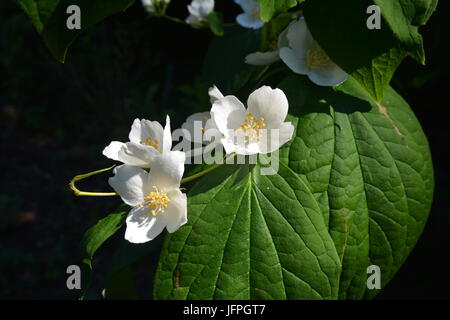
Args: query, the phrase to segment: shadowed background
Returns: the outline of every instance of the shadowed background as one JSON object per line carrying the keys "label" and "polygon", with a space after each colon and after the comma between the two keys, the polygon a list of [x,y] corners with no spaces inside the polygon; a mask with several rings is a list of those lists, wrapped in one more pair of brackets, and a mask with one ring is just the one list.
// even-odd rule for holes
{"label": "shadowed background", "polygon": [[[123,14],[109,18],[78,38],[69,50],[66,64],[62,65],[52,58],[34,28],[14,1],[1,1],[0,6],[0,217],[0,299],[77,299],[79,292],[66,289],[67,265],[80,264],[79,243],[85,230],[120,204],[119,198],[75,198],[67,185],[74,175],[110,166],[112,162],[101,155],[101,151],[112,140],[123,140],[127,137],[132,120],[137,117],[163,121],[167,113],[171,116],[172,128],[177,128],[190,113],[208,110],[207,90],[197,78],[212,35],[208,30],[198,30],[159,19],[149,19],[138,1]],[[450,129],[445,114],[448,102],[446,88],[450,80],[450,23],[445,2],[441,1],[436,12],[422,30],[427,56],[427,66],[421,66],[410,58],[406,59],[395,74],[392,84],[413,108],[429,139],[435,167],[436,187],[434,203],[427,226],[417,245],[397,275],[377,299],[450,298],[449,246],[450,206],[450,176],[447,169],[450,159],[448,143]],[[149,298],[151,294],[149,269],[158,255],[144,259],[133,268],[140,298]],[[97,284],[102,279],[102,270],[108,262],[113,250],[122,239],[121,233],[105,244],[95,261]],[[80,184],[81,189],[96,191],[109,191],[107,181],[108,173]],[[226,21],[230,22],[239,10],[236,6],[218,1],[218,11],[224,12]],[[177,17],[187,16],[186,1],[175,1],[168,12]]]}

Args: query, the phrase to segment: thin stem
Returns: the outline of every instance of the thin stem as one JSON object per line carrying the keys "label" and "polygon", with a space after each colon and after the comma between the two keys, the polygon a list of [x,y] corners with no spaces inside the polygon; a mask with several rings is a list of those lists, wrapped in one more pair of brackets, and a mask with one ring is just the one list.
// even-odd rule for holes
{"label": "thin stem", "polygon": [[76,182],[84,179],[89,177],[103,172],[108,171],[115,167],[115,165],[108,168],[103,169],[76,176],[70,181],[69,186],[76,196],[115,196],[118,194],[114,192],[107,193],[99,192],[90,192],[80,191],[75,185]]}
{"label": "thin stem", "polygon": [[199,178],[212,171],[226,163],[229,160],[235,157],[237,153],[233,153],[223,161],[223,162],[210,167],[200,172],[185,178],[181,180],[181,184],[184,184],[190,182]]}
{"label": "thin stem", "polygon": [[230,22],[232,23],[223,23],[223,26],[226,27],[231,27],[239,25],[235,22]]}
{"label": "thin stem", "polygon": [[184,21],[178,18],[170,16],[163,14],[165,15],[160,15],[160,17],[167,19],[173,22],[185,25],[186,25],[188,24]]}
{"label": "thin stem", "polygon": [[[259,75],[259,80],[255,85],[254,87],[257,88],[266,80],[273,76],[274,75],[282,71],[286,70],[286,67],[284,66],[277,68],[263,74],[264,75]],[[266,70],[263,71],[267,71],[267,68]]]}

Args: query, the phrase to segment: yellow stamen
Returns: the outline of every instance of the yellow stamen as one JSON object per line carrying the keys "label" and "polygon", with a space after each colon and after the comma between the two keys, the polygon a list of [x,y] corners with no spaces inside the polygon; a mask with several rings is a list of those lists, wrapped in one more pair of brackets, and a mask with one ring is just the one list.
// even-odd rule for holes
{"label": "yellow stamen", "polygon": [[247,119],[243,121],[245,122],[238,128],[238,131],[240,131],[244,132],[247,142],[258,141],[260,140],[262,136],[261,131],[262,128],[266,127],[266,119],[262,117],[258,120],[250,113],[248,113],[245,115]]}
{"label": "yellow stamen", "polygon": [[314,48],[310,49],[307,50],[307,64],[310,68],[315,69],[321,68],[327,66],[331,60],[330,59],[323,49],[318,45],[317,44]]}
{"label": "yellow stamen", "polygon": [[209,117],[206,116],[201,119],[205,121],[210,119],[209,118]]}
{"label": "yellow stamen", "polygon": [[261,18],[260,17],[260,10],[258,9],[255,10],[251,12],[251,17],[256,20],[257,19]]}
{"label": "yellow stamen", "polygon": [[159,192],[159,191],[156,186],[152,186],[155,190],[155,192],[151,192],[146,196],[144,198],[144,203],[139,205],[139,207],[142,207],[150,210],[148,211],[154,216],[155,216],[159,213],[164,213],[165,208],[167,208],[170,201],[169,196],[168,198],[167,193]]}
{"label": "yellow stamen", "polygon": [[151,146],[158,150],[159,148],[159,141],[156,139],[151,138],[153,137],[149,137],[144,141],[139,142],[142,143],[140,144]]}

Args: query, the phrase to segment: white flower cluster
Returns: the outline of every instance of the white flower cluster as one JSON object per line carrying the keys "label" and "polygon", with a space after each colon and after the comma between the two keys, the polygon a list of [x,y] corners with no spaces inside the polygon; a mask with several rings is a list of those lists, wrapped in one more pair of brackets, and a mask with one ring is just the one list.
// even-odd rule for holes
{"label": "white flower cluster", "polygon": [[[114,169],[114,177],[109,179],[109,183],[125,203],[133,207],[126,220],[127,226],[125,237],[129,242],[140,243],[152,240],[166,228],[168,232],[174,232],[187,222],[187,197],[180,189],[186,158],[199,154],[172,150],[172,135],[169,116],[164,127],[156,121],[135,119],[129,134],[129,142],[113,141],[103,150],[103,154],[109,158],[124,163]],[[188,117],[182,128],[187,133],[184,137],[194,137],[198,135],[195,131],[196,121],[201,123],[201,142],[204,143],[204,136],[213,136],[217,137],[214,143],[199,148],[200,155],[212,145],[222,144],[227,154],[234,153],[244,155],[272,153],[293,138],[294,126],[289,122],[284,122],[288,112],[288,100],[282,90],[264,86],[251,93],[247,102],[247,108],[234,96],[225,96],[214,86],[209,91],[212,106],[210,112],[200,113]]]}

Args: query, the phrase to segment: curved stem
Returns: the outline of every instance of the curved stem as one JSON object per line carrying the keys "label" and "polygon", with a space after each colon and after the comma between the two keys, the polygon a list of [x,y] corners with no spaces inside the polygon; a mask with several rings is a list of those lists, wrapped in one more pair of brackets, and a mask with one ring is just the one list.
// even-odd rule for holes
{"label": "curved stem", "polygon": [[178,18],[170,16],[163,14],[165,15],[160,15],[160,17],[162,17],[171,21],[177,23],[185,25],[186,25],[188,24],[184,21]]}
{"label": "curved stem", "polygon": [[286,67],[284,66],[273,69],[269,73],[268,71],[267,73],[268,69],[263,70],[264,72],[258,76],[259,81],[256,83],[254,87],[257,88],[266,80],[273,76],[274,75],[282,71],[286,70]]}
{"label": "curved stem", "polygon": [[98,192],[90,192],[80,191],[75,185],[76,182],[84,179],[89,177],[103,172],[108,171],[115,167],[115,165],[108,168],[102,169],[84,174],[75,176],[70,182],[69,185],[71,189],[77,197],[78,196],[114,196],[118,195],[117,193],[113,192],[108,193]]}
{"label": "curved stem", "polygon": [[190,182],[199,178],[203,176],[221,166],[227,162],[230,159],[234,158],[236,155],[236,153],[233,153],[224,160],[223,162],[210,167],[200,172],[185,178],[181,180],[181,184],[184,184]]}
{"label": "curved stem", "polygon": [[226,27],[231,27],[236,26],[239,24],[235,22],[230,22],[232,23],[223,23],[223,26]]}

